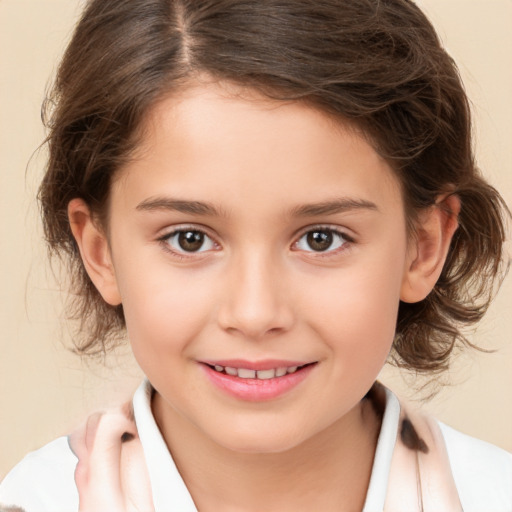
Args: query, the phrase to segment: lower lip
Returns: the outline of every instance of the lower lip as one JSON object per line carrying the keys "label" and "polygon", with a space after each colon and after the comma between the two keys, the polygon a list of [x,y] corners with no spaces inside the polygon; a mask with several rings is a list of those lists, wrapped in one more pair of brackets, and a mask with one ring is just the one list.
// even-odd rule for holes
{"label": "lower lip", "polygon": [[280,397],[294,388],[303,381],[304,381],[317,364],[312,364],[287,375],[270,379],[244,379],[218,372],[207,365],[203,364],[201,365],[211,382],[223,391],[230,395],[242,400],[256,402],[270,400]]}

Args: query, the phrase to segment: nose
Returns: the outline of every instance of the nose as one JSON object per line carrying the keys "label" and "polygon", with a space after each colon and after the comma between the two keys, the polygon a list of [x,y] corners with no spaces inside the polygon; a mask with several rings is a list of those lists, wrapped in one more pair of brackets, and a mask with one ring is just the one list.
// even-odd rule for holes
{"label": "nose", "polygon": [[291,328],[294,322],[294,317],[290,292],[283,277],[283,272],[270,256],[252,254],[246,257],[241,257],[233,264],[226,281],[221,303],[218,310],[218,320],[221,328],[233,334],[237,334],[253,340],[261,339],[269,335],[287,331]]}

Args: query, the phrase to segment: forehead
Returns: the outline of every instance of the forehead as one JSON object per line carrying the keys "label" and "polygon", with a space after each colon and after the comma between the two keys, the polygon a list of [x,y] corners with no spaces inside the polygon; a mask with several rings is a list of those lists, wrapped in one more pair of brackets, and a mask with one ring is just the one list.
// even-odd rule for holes
{"label": "forehead", "polygon": [[147,115],[143,126],[141,141],[133,159],[121,171],[113,189],[123,189],[123,196],[136,200],[156,194],[178,196],[206,201],[221,201],[229,208],[263,201],[270,204],[320,202],[330,198],[344,196],[381,203],[401,201],[398,181],[388,164],[378,155],[364,135],[351,125],[335,119],[305,103],[270,100],[254,91],[231,84],[210,82],[194,86],[160,101]]}

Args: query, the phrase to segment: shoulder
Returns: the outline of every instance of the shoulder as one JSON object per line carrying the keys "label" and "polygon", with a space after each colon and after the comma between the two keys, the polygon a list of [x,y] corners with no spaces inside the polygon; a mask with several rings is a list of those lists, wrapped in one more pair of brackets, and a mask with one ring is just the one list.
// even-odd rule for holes
{"label": "shoulder", "polygon": [[36,451],[30,453],[10,471],[0,484],[0,504],[6,506],[15,505],[27,512],[69,512],[78,509],[78,495],[74,480],[74,473],[77,462],[77,458],[70,449],[67,437],[60,437]]}
{"label": "shoulder", "polygon": [[465,512],[512,512],[512,454],[493,445],[461,433],[443,423],[439,422],[446,446],[453,475],[463,507]]}

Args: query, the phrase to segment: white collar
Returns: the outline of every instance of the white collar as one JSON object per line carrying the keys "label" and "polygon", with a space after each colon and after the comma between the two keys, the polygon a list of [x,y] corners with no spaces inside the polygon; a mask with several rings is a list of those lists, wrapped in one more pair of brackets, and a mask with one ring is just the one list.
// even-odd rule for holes
{"label": "white collar", "polygon": [[[154,418],[151,408],[151,399],[153,390],[147,378],[138,388],[133,399],[134,414],[138,432],[144,452],[152,489],[154,506],[156,511],[165,511],[178,510],[182,512],[198,512],[191,496],[172,458]],[[384,414],[375,454],[371,476],[363,512],[380,512],[384,509],[392,457],[397,437],[400,414],[400,405],[396,396],[386,388],[386,398]]]}
{"label": "white collar", "polygon": [[194,502],[172,458],[154,418],[151,408],[151,399],[153,392],[151,385],[147,379],[138,388],[133,398],[133,404],[135,421],[143,449],[150,479],[155,511],[167,511],[178,510],[182,512],[197,512]]}

